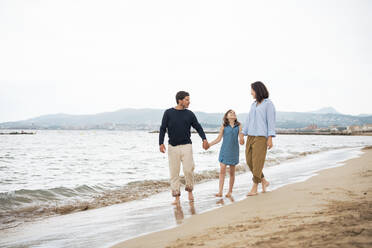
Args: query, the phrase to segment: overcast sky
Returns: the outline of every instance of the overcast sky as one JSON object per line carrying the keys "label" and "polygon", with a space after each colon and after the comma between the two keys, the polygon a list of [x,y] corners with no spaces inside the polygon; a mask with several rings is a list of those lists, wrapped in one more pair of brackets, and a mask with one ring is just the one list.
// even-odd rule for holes
{"label": "overcast sky", "polygon": [[194,111],[223,112],[231,108],[239,113],[248,112],[252,99],[250,95],[250,83],[259,80],[264,81],[270,92],[270,96],[278,111],[308,111],[330,106],[345,114],[372,113],[372,1],[367,0],[303,1],[230,1],[122,0],[84,0],[8,1],[0,0],[0,122],[20,120],[52,113],[90,114],[130,107],[139,108],[167,108],[175,105],[175,93],[179,90],[189,91],[191,95],[190,109]]}

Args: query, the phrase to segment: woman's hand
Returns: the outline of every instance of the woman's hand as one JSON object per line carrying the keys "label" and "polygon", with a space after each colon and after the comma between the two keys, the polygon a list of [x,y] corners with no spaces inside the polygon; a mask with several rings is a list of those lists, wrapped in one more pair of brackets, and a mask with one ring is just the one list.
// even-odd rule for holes
{"label": "woman's hand", "polygon": [[272,136],[269,136],[267,142],[267,148],[270,149],[273,147]]}
{"label": "woman's hand", "polygon": [[244,145],[244,135],[243,137],[239,137],[239,139],[240,145]]}

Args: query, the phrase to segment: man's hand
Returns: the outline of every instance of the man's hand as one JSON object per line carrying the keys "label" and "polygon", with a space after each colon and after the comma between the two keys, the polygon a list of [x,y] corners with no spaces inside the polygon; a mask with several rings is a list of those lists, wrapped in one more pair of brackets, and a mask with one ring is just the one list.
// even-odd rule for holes
{"label": "man's hand", "polygon": [[160,152],[165,153],[166,152],[166,148],[164,144],[161,144],[159,148],[160,150]]}
{"label": "man's hand", "polygon": [[270,149],[273,147],[272,138],[273,137],[269,136],[267,142],[267,148]]}
{"label": "man's hand", "polygon": [[207,140],[205,140],[207,139],[203,140],[203,147],[206,151],[209,147],[209,144]]}

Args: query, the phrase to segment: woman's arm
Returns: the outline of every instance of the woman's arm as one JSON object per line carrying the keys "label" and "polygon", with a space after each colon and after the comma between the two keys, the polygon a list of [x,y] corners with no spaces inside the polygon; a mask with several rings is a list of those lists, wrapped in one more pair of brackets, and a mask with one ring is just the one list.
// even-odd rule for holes
{"label": "woman's arm", "polygon": [[250,112],[249,112],[246,118],[246,120],[243,124],[243,126],[242,130],[240,134],[240,136],[243,135],[243,137],[248,135],[248,131],[249,123]]}
{"label": "woman's arm", "polygon": [[209,147],[210,147],[218,143],[222,140],[224,130],[224,126],[221,126],[218,136],[215,140],[210,143],[209,142]]}
{"label": "woman's arm", "polygon": [[238,134],[239,138],[239,141],[240,145],[244,145],[244,134],[242,132],[242,127],[240,124],[239,129],[239,136]]}
{"label": "woman's arm", "polygon": [[268,136],[267,145],[268,149],[271,149],[273,147],[273,143],[272,138],[276,136],[275,128],[276,118],[276,111],[274,106],[272,102],[268,105],[267,112],[267,118],[268,132]]}

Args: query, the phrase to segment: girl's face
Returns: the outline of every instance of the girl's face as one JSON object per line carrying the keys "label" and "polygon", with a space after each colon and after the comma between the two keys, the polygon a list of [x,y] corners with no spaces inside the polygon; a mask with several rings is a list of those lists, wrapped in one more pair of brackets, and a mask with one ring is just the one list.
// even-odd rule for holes
{"label": "girl's face", "polygon": [[256,93],[251,87],[251,94],[254,99],[256,99]]}
{"label": "girl's face", "polygon": [[227,119],[230,120],[236,120],[237,118],[236,119],[236,114],[233,110],[231,111],[227,114]]}

